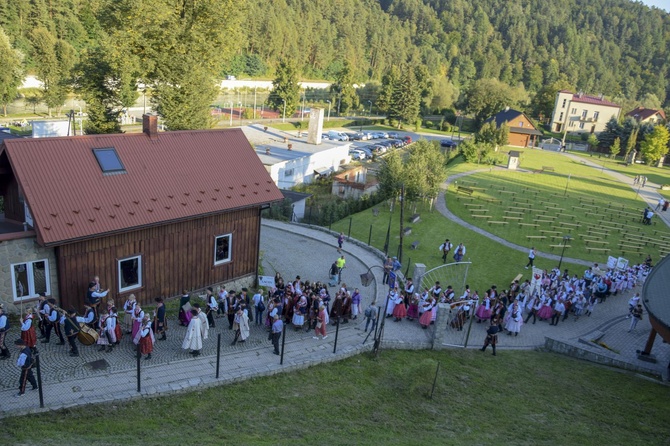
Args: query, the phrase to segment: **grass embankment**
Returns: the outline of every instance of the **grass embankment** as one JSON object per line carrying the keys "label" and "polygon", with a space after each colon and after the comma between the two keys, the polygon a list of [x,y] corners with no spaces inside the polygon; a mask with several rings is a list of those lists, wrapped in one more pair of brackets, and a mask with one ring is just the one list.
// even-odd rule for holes
{"label": "grass embankment", "polygon": [[[31,415],[4,420],[0,441],[5,444],[43,444],[51,442],[90,446],[116,444],[285,444],[300,445],[329,444],[533,444],[592,445],[613,444],[664,444],[670,436],[670,415],[667,410],[669,388],[638,377],[548,353],[532,352],[499,352],[497,357],[476,351],[386,351],[375,361],[366,355],[354,357],[337,363],[187,394],[104,406],[77,408],[40,416]],[[433,399],[428,398],[438,362],[440,366]]]}

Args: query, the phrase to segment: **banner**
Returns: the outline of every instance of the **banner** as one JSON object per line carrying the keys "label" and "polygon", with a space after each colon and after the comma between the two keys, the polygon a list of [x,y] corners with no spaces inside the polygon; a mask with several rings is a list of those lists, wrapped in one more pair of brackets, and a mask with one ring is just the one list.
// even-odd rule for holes
{"label": "banner", "polygon": [[275,287],[275,281],[274,276],[259,276],[258,280],[259,282],[259,286],[268,287]]}

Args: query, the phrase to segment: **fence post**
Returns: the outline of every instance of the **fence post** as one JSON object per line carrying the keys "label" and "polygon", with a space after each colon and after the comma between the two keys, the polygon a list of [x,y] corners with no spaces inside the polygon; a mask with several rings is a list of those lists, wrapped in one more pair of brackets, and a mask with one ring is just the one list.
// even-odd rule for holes
{"label": "fence post", "polygon": [[351,236],[352,219],[354,218],[350,217],[348,232],[348,240],[350,240]]}
{"label": "fence post", "polygon": [[280,365],[283,365],[284,354],[285,342],[286,324],[282,324],[282,344],[281,348]]}
{"label": "fence post", "polygon": [[219,379],[220,371],[220,361],[221,341],[221,333],[218,333],[217,338],[217,352],[216,373],[216,379]]}
{"label": "fence post", "polygon": [[440,366],[440,363],[438,362],[435,375],[434,381],[432,387],[431,393],[430,395],[430,399],[434,398],[433,397],[434,392],[438,375]]}
{"label": "fence post", "polygon": [[336,353],[337,343],[339,331],[340,320],[340,316],[338,314],[336,321],[336,331],[334,345],[333,353],[335,354]]}
{"label": "fence post", "polygon": [[137,393],[141,392],[141,360],[140,362],[141,357],[141,353],[140,344],[138,343],[136,351],[137,373]]}
{"label": "fence post", "polygon": [[369,230],[368,245],[369,247],[371,242],[372,225],[371,223]]}
{"label": "fence post", "polygon": [[39,393],[40,408],[44,408],[44,404],[43,389],[41,375],[41,368],[39,351],[36,350],[35,357],[35,364],[37,376],[38,391]]}

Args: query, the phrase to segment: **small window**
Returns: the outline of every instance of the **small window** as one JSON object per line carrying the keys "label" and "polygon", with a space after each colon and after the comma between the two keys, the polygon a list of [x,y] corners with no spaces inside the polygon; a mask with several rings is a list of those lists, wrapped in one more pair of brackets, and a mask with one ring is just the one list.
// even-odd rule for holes
{"label": "small window", "polygon": [[217,265],[232,261],[231,260],[232,234],[228,234],[215,237],[215,241],[214,264]]}
{"label": "small window", "polygon": [[593,115],[594,120],[597,120],[599,116],[599,112],[597,111],[595,111]]}
{"label": "small window", "polygon": [[285,169],[284,174],[285,177],[288,177],[293,176],[294,172],[294,169],[290,168],[292,169]]}
{"label": "small window", "polygon": [[565,99],[563,99],[562,106],[562,108],[565,108],[567,100]]}
{"label": "small window", "polygon": [[140,255],[122,259],[117,261],[118,269],[119,292],[123,292],[142,287],[142,271],[141,256]]}
{"label": "small window", "polygon": [[118,155],[118,154],[114,148],[103,148],[99,149],[93,149],[93,152],[100,167],[103,173],[125,173],[125,169]]}
{"label": "small window", "polygon": [[559,117],[559,121],[563,121],[563,116],[564,116],[563,112],[561,112]]}
{"label": "small window", "polygon": [[582,118],[586,118],[588,113],[588,110],[584,109],[582,112]]}
{"label": "small window", "polygon": [[571,113],[572,114],[577,114],[577,110],[576,108],[572,108]]}
{"label": "small window", "polygon": [[584,126],[585,128],[584,122],[580,122],[579,127],[580,129],[584,129]]}
{"label": "small window", "polygon": [[523,127],[524,126],[524,122],[523,121],[519,121],[519,127]]}
{"label": "small window", "polygon": [[569,121],[569,127],[574,127],[574,121],[570,120],[572,121]]}
{"label": "small window", "polygon": [[13,294],[14,302],[37,297],[40,293],[51,294],[50,289],[49,271],[48,262],[45,258],[44,260],[15,264],[11,264],[12,278]]}

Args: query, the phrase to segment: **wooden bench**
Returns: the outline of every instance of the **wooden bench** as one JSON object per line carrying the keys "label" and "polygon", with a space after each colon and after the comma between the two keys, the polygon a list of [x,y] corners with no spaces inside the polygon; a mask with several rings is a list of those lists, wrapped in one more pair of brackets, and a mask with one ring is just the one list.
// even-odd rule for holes
{"label": "wooden bench", "polygon": [[576,216],[570,214],[562,213],[561,212],[561,217],[569,218],[573,221],[575,220]]}
{"label": "wooden bench", "polygon": [[412,232],[412,228],[408,227],[405,227],[403,230],[403,235],[406,236],[411,234]]}
{"label": "wooden bench", "polygon": [[604,253],[609,253],[611,249],[607,248],[602,248],[586,247],[587,251],[590,253],[593,251]]}
{"label": "wooden bench", "polygon": [[477,182],[476,181],[464,179],[465,180],[461,180],[462,185],[463,184],[467,184],[476,186],[477,184]]}
{"label": "wooden bench", "polygon": [[480,214],[471,214],[471,217],[474,218],[483,218],[487,219],[492,218],[490,215]]}
{"label": "wooden bench", "polygon": [[637,246],[625,244],[620,243],[619,246],[619,248],[629,250],[634,250],[638,252],[642,251],[643,247],[641,246]]}
{"label": "wooden bench", "polygon": [[531,223],[527,223],[519,222],[518,224],[521,228],[521,226],[532,227],[536,228],[540,226],[537,224]]}
{"label": "wooden bench", "polygon": [[485,206],[482,204],[470,203],[466,203],[463,205],[469,208],[482,208]]}
{"label": "wooden bench", "polygon": [[590,244],[605,245],[609,245],[609,242],[607,241],[597,240],[585,239],[584,241],[587,246]]}
{"label": "wooden bench", "polygon": [[469,209],[471,213],[486,213],[490,211],[486,208],[482,208],[484,207],[480,208],[477,208]]}
{"label": "wooden bench", "polygon": [[524,219],[522,217],[504,216],[501,218],[504,220],[510,220],[519,221]]}
{"label": "wooden bench", "polygon": [[516,195],[516,192],[514,191],[498,190],[498,193],[507,194]]}
{"label": "wooden bench", "polygon": [[420,214],[413,214],[410,218],[410,222],[412,223],[416,223],[420,221]]}
{"label": "wooden bench", "polygon": [[507,211],[504,211],[505,214],[509,214],[524,215],[524,213],[522,212],[506,210]]}
{"label": "wooden bench", "polygon": [[634,251],[624,250],[622,249],[618,251],[621,252],[622,255],[631,254],[636,255],[634,254],[641,255],[642,255],[642,253],[638,251]]}
{"label": "wooden bench", "polygon": [[547,238],[546,236],[541,236],[527,235],[526,238],[531,239],[536,239],[543,240]]}
{"label": "wooden bench", "polygon": [[540,230],[539,232],[543,234],[546,234],[559,235],[562,233],[558,231]]}
{"label": "wooden bench", "polygon": [[553,249],[554,248],[571,248],[571,245],[568,245],[558,244],[556,245],[549,245],[551,249],[552,251]]}
{"label": "wooden bench", "polygon": [[549,171],[554,172],[555,170],[553,166],[542,166],[542,170],[545,171]]}
{"label": "wooden bench", "polygon": [[457,186],[457,190],[455,191],[458,193],[462,193],[471,196],[474,192],[474,190],[472,188],[460,186]]}
{"label": "wooden bench", "polygon": [[555,223],[551,220],[534,220],[534,223],[538,224],[549,223],[547,224],[552,224]]}
{"label": "wooden bench", "polygon": [[513,279],[512,283],[519,281],[520,281],[523,276],[523,274],[521,273],[519,274]]}
{"label": "wooden bench", "polygon": [[576,228],[580,228],[581,226],[581,224],[574,223],[560,222],[559,221],[559,225],[562,226],[567,226]]}
{"label": "wooden bench", "polygon": [[557,216],[543,215],[542,214],[541,218],[553,221],[557,219],[558,218]]}
{"label": "wooden bench", "polygon": [[504,225],[508,225],[508,222],[504,221],[495,221],[489,220],[488,223],[489,225],[493,224]]}
{"label": "wooden bench", "polygon": [[555,235],[551,236],[551,239],[554,240],[562,240],[563,238],[563,236],[561,235]]}
{"label": "wooden bench", "polygon": [[411,245],[411,249],[413,250],[416,250],[418,247],[420,242],[417,240],[418,241],[414,241]]}
{"label": "wooden bench", "polygon": [[588,234],[585,234],[581,233],[583,234],[578,234],[578,237],[594,239],[595,240],[602,240],[602,237],[600,236]]}
{"label": "wooden bench", "polygon": [[481,192],[486,191],[486,188],[481,187],[469,186],[469,189],[471,189],[475,191],[479,191]]}
{"label": "wooden bench", "polygon": [[489,198],[485,197],[481,199],[487,202],[492,203],[502,204],[502,200],[494,198]]}
{"label": "wooden bench", "polygon": [[587,231],[589,235],[593,235],[606,237],[610,235],[609,234],[608,232],[604,232],[594,231],[589,229],[588,231]]}

